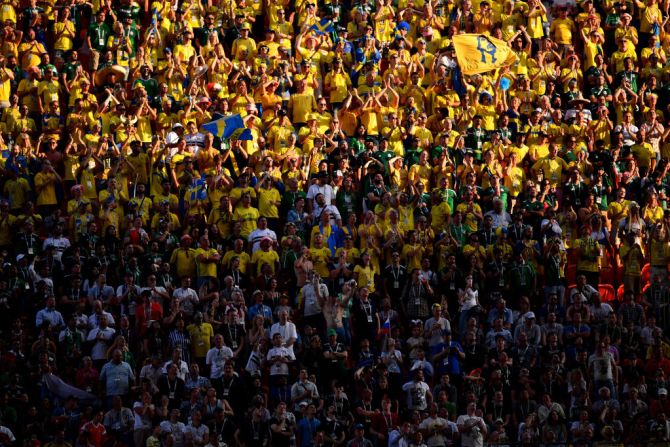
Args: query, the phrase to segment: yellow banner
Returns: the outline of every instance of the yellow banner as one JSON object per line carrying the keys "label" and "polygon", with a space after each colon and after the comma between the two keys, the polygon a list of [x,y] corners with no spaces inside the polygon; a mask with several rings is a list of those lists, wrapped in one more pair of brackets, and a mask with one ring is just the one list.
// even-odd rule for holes
{"label": "yellow banner", "polygon": [[513,64],[519,59],[505,41],[488,36],[477,34],[459,34],[452,37],[457,60],[461,70],[464,75],[471,75],[490,71]]}

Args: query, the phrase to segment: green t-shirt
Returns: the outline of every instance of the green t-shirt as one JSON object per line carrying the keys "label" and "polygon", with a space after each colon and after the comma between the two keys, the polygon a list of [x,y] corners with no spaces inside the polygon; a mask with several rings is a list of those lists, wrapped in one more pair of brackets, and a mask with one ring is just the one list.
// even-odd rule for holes
{"label": "green t-shirt", "polygon": [[91,41],[91,46],[97,51],[102,51],[106,49],[107,41],[111,33],[109,26],[104,22],[102,23],[92,23],[90,26],[89,24],[88,35]]}

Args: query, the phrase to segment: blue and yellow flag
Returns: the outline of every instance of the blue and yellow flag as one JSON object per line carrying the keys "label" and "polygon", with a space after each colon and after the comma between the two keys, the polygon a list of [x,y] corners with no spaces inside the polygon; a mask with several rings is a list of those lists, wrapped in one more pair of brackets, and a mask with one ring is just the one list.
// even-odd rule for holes
{"label": "blue and yellow flag", "polygon": [[239,114],[229,116],[221,117],[210,122],[202,125],[202,129],[215,135],[222,139],[239,140],[253,140],[252,134],[250,129],[246,128],[243,119]]}
{"label": "blue and yellow flag", "polygon": [[477,34],[459,34],[453,36],[452,39],[458,64],[463,75],[470,75],[483,73],[514,64],[519,59],[505,41],[488,36]]}
{"label": "blue and yellow flag", "polygon": [[318,35],[333,33],[335,30],[332,21],[327,18],[323,18],[320,22],[316,23],[309,29],[313,31]]}

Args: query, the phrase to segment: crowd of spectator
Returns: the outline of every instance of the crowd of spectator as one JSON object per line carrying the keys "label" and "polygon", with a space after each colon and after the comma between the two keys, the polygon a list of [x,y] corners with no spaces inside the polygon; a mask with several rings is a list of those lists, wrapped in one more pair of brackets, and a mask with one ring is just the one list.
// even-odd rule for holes
{"label": "crowd of spectator", "polygon": [[[489,1],[485,0],[0,0],[0,446],[36,447],[355,447],[606,446],[667,445],[670,441],[670,295],[668,275],[670,256],[670,0]],[[515,63],[470,76],[461,72],[451,37],[468,32],[503,40],[516,55]],[[238,115],[251,138],[223,138],[202,129],[208,122]]]}

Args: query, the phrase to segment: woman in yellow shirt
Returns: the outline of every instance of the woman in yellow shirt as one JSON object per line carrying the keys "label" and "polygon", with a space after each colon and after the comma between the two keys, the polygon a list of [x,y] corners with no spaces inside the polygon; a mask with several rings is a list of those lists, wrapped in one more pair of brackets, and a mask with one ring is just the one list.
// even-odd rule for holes
{"label": "woman in yellow shirt", "polygon": [[335,108],[339,108],[339,106],[347,97],[352,84],[348,74],[343,69],[342,59],[335,59],[333,62],[333,70],[327,74],[324,81],[324,93],[328,93],[331,105]]}
{"label": "woman in yellow shirt", "polygon": [[73,49],[73,40],[76,34],[75,24],[70,19],[70,8],[61,8],[59,15],[59,20],[54,25],[54,41],[55,57],[63,58],[63,53]]}
{"label": "woman in yellow shirt", "polygon": [[379,261],[381,254],[381,240],[383,233],[376,216],[372,211],[368,211],[365,215],[365,221],[359,226],[358,231],[360,238],[360,251],[366,251],[369,253],[372,265],[376,274],[380,274],[381,271]]}
{"label": "woman in yellow shirt", "polygon": [[643,210],[642,216],[647,226],[651,226],[662,221],[664,213],[663,209],[658,202],[658,198],[656,193],[651,193],[648,198]]}
{"label": "woman in yellow shirt", "polygon": [[358,287],[366,287],[370,293],[374,293],[376,289],[375,288],[375,280],[374,282],[375,273],[374,269],[371,263],[371,255],[367,252],[363,252],[361,255],[361,265],[356,265],[354,269],[354,276],[357,283]]}
{"label": "woman in yellow shirt", "polygon": [[663,15],[659,7],[657,0],[646,0],[646,2],[635,0],[635,3],[640,12],[640,24],[639,28],[640,36],[640,44],[644,47],[646,47],[650,38],[654,33],[654,27],[662,27]]}

